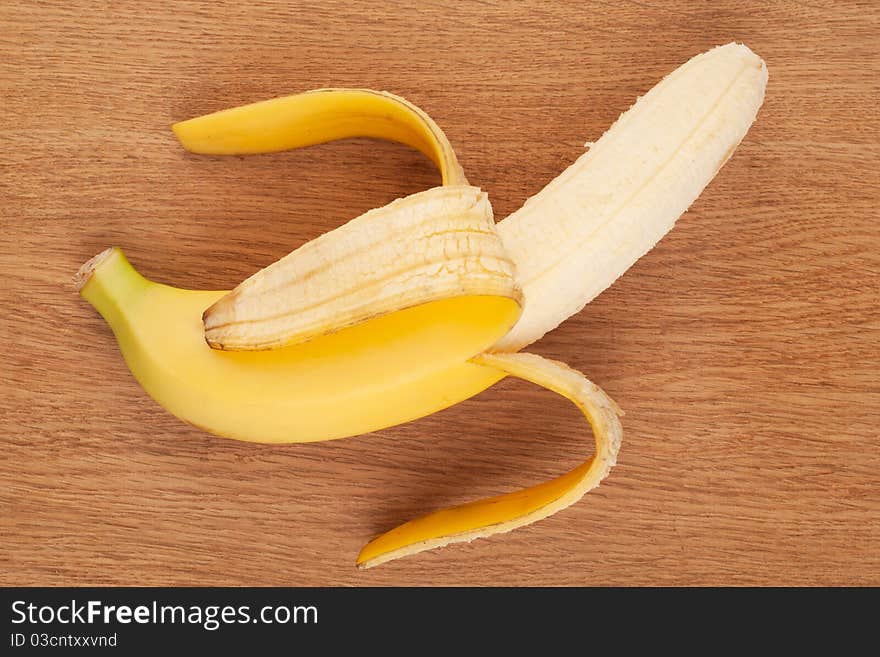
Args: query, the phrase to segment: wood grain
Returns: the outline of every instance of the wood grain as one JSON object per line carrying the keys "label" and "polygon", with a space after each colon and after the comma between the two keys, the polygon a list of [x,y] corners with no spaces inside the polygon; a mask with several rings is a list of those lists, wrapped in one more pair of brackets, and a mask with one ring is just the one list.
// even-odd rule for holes
{"label": "wood grain", "polygon": [[[876,3],[423,2],[404,10],[396,3],[7,2],[0,3],[0,193],[2,392],[0,399],[0,584],[274,585],[880,584],[880,262],[877,101],[880,96],[880,12]],[[604,485],[570,510],[513,534],[428,553],[360,574],[352,565],[358,549],[371,536],[421,512],[542,481],[582,461],[590,442],[578,411],[550,394],[511,380],[436,416],[360,438],[300,446],[257,446],[215,438],[175,420],[148,398],[129,374],[103,321],[75,294],[70,279],[81,262],[109,245],[119,244],[146,275],[184,287],[226,288],[305,241],[374,206],[437,183],[427,160],[400,146],[358,141],[252,158],[206,158],[183,153],[167,128],[174,121],[237,104],[322,86],[367,86],[403,94],[430,112],[455,144],[470,179],[488,191],[499,218],[511,212],[565,167],[640,94],[689,56],[736,38],[766,58],[771,75],[766,103],[743,146],[670,235],[588,308],[534,346],[537,352],[567,361],[604,387],[627,412],[620,463]]]}

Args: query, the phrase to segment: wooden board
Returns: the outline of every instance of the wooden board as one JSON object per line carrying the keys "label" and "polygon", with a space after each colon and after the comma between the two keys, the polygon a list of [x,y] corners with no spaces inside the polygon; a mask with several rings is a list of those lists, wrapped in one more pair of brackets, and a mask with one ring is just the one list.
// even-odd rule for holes
{"label": "wooden board", "polygon": [[[0,339],[4,347],[0,396],[0,584],[295,585],[880,584],[880,353],[877,102],[880,97],[880,10],[875,2],[793,3],[417,3],[418,9],[345,2],[113,3],[25,2],[0,3]],[[422,156],[398,146],[359,140],[265,157],[206,158],[183,153],[167,127],[174,121],[242,103],[323,86],[366,86],[400,93],[429,111],[450,137],[471,180],[488,190],[498,218],[510,213],[572,161],[637,97],[679,64],[700,51],[736,38],[766,58],[771,75],[766,103],[741,148],[670,235],[601,297],[533,348],[585,371],[627,410],[620,463],[604,485],[570,510],[512,534],[417,556],[362,573],[352,567],[358,550],[367,539],[419,513],[546,480],[585,459],[591,445],[584,421],[566,401],[523,383],[508,380],[476,398],[432,417],[367,436],[324,444],[261,446],[219,439],[177,421],[150,400],[131,377],[104,322],[74,291],[70,278],[83,261],[109,245],[120,245],[145,275],[183,287],[226,288],[305,241],[376,205],[435,184],[438,176]]]}

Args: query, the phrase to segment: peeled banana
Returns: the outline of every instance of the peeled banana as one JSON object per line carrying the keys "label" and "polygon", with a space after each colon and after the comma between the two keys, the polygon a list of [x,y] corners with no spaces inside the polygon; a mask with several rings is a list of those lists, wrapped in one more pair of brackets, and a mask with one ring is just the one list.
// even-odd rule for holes
{"label": "peeled banana", "polygon": [[507,531],[557,512],[597,485],[615,462],[622,432],[615,403],[581,374],[560,363],[516,351],[540,338],[599,294],[663,236],[719,170],[746,133],[762,102],[768,74],[762,60],[744,45],[728,44],[691,59],[636,102],[589,151],[510,217],[495,225],[487,196],[469,184],[443,131],[423,112],[403,99],[380,91],[325,89],[237,108],[179,123],[172,128],[184,147],[197,153],[267,153],[356,135],[397,140],[421,150],[437,164],[444,184],[376,209],[308,243],[227,292],[184,291],[144,279],[117,249],[109,249],[85,264],[78,275],[80,292],[109,322],[131,371],[156,400],[181,418],[214,433],[240,439],[273,442],[300,442],[356,435],[421,417],[470,397],[508,375],[523,378],[570,398],[589,419],[597,442],[594,457],[564,476],[528,489],[434,513],[405,524],[369,542],[357,559],[362,568],[438,546]]}
{"label": "peeled banana", "polygon": [[674,71],[641,98],[571,166],[497,226],[505,247],[517,266],[519,282],[526,296],[523,313],[515,328],[493,347],[493,351],[515,351],[537,340],[585,306],[652,248],[672,227],[719,171],[748,131],[762,103],[768,74],[764,62],[745,46],[732,43],[698,55]]}

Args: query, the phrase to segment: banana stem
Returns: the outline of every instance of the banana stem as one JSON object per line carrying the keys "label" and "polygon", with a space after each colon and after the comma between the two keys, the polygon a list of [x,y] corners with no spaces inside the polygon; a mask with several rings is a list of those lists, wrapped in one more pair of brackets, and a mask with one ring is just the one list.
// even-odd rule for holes
{"label": "banana stem", "polygon": [[151,283],[136,270],[118,247],[112,247],[103,251],[82,265],[74,279],[75,284],[82,297],[92,305],[113,328],[124,323],[123,307],[129,304],[143,293]]}

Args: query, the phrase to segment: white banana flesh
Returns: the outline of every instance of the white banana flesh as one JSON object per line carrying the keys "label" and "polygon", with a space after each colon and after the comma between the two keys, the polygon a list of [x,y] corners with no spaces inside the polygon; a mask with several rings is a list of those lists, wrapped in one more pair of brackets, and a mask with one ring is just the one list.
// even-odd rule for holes
{"label": "white banana flesh", "polygon": [[639,100],[579,159],[497,226],[505,247],[515,263],[525,299],[523,314],[513,329],[491,349],[495,352],[513,352],[537,340],[584,307],[652,248],[671,228],[719,171],[751,126],[762,103],[767,80],[767,70],[763,61],[745,45],[731,43],[698,55],[674,71]]}

